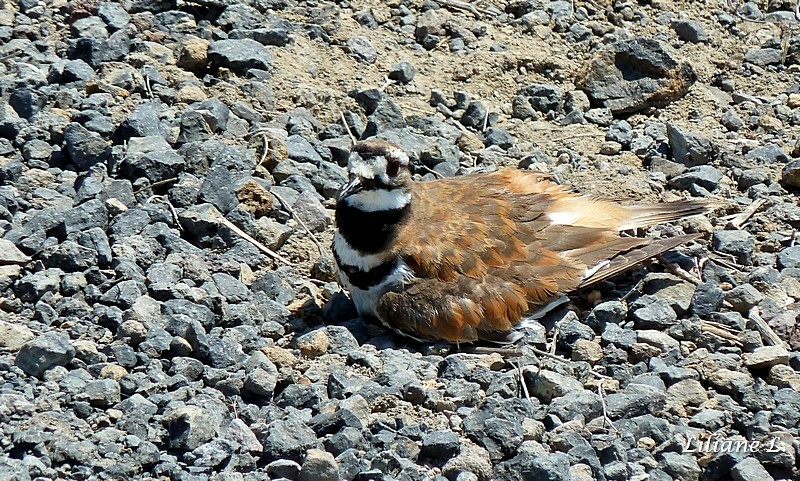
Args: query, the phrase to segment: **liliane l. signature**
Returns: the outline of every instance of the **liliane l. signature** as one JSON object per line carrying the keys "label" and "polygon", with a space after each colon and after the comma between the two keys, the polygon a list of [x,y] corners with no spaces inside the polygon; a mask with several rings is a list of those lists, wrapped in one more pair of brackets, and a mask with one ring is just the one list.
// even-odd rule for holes
{"label": "liliane l. signature", "polygon": [[773,453],[782,451],[781,447],[777,446],[778,437],[773,437],[766,441],[737,439],[738,440],[722,438],[713,435],[706,439],[700,440],[691,435],[686,438],[684,445],[685,453],[705,452],[710,453],[756,452],[766,452]]}

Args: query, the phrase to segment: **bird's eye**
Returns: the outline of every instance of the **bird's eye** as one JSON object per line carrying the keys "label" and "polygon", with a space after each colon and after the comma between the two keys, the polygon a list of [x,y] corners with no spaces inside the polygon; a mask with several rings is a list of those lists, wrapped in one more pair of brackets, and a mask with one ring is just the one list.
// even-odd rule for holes
{"label": "bird's eye", "polygon": [[392,177],[396,176],[399,172],[401,167],[401,162],[398,160],[390,160],[387,165],[386,170],[386,172],[388,176]]}

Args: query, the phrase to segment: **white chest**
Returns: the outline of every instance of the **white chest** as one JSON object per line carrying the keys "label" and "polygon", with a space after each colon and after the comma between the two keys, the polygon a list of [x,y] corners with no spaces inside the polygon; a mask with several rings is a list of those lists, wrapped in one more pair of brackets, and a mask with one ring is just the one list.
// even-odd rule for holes
{"label": "white chest", "polygon": [[397,264],[389,273],[378,282],[367,288],[360,288],[351,284],[346,273],[339,269],[339,278],[342,285],[348,290],[353,301],[360,316],[366,316],[377,317],[377,304],[383,294],[392,291],[401,291],[407,283],[414,279],[414,274],[407,264],[401,260]]}

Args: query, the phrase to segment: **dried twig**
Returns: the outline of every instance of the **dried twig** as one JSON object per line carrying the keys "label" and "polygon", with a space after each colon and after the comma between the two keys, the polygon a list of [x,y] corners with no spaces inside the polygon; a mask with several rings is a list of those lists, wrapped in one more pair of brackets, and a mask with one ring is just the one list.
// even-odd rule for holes
{"label": "dried twig", "polygon": [[557,347],[557,343],[558,337],[560,333],[560,328],[559,324],[555,324],[554,329],[552,343],[549,350],[550,354],[555,355],[555,354]]}
{"label": "dried twig", "polygon": [[642,287],[644,283],[644,279],[642,279],[637,282],[637,284],[632,287],[625,295],[620,298],[620,301],[627,301],[628,298],[636,292],[639,292],[640,288]]}
{"label": "dried twig", "polygon": [[441,173],[437,172],[426,165],[422,163],[419,164],[419,165],[421,169],[432,174],[438,178],[444,178],[444,177]]}
{"label": "dried twig", "polygon": [[[553,360],[567,364],[571,364],[572,362],[557,355],[537,348],[533,346],[527,346],[536,354],[546,357]],[[609,376],[595,372],[596,371],[589,370],[588,372],[594,376],[600,379],[608,379],[606,380],[614,379]]]}
{"label": "dried twig", "polygon": [[145,92],[148,98],[152,99],[153,98],[153,94],[151,88],[149,75],[145,74],[144,75],[144,84]]}
{"label": "dried twig", "polygon": [[605,399],[605,393],[602,386],[602,382],[599,382],[597,386],[597,392],[600,397],[602,409],[603,425],[604,428],[607,422],[611,428],[617,435],[621,435],[619,431],[613,423],[613,422],[608,415],[608,411]]}
{"label": "dried twig", "polygon": [[170,211],[173,218],[173,220],[179,231],[183,231],[183,227],[181,226],[178,214],[175,208],[171,203],[167,197],[163,195],[153,195],[147,199],[145,203],[157,202],[166,205]]}
{"label": "dried twig", "polygon": [[357,141],[356,137],[355,137],[350,128],[345,117],[344,112],[341,112],[341,118],[343,125],[352,141],[354,145]]}
{"label": "dried twig", "polygon": [[136,195],[142,192],[147,190],[152,189],[178,181],[177,177],[170,178],[158,181],[143,187],[133,192],[133,195]]}
{"label": "dried twig", "polygon": [[526,400],[530,403],[531,399],[530,394],[525,381],[523,371],[521,364],[517,363],[518,364],[510,363],[514,367],[519,377],[520,384],[524,395]]}
{"label": "dried twig", "polygon": [[322,246],[316,237],[302,220],[285,200],[275,191],[271,191],[272,195],[273,195],[280,201],[283,206],[301,226],[311,238],[317,247],[319,251],[320,255],[326,255],[326,250]]}
{"label": "dried twig", "polygon": [[701,326],[701,330],[708,333],[725,340],[729,341],[735,345],[740,346],[742,345],[742,341],[735,335],[706,321],[701,320],[700,324]]}
{"label": "dried twig", "polygon": [[572,135],[561,137],[550,139],[545,139],[552,143],[556,143],[577,138],[594,137],[598,136],[598,134],[594,132],[589,132],[585,133],[577,133]]}
{"label": "dried twig", "polygon": [[261,156],[257,165],[258,166],[263,166],[266,160],[269,153],[269,141],[266,135],[262,135],[263,145],[263,152]]}
{"label": "dried twig", "polygon": [[278,260],[289,266],[295,266],[295,264],[280,255],[267,247],[243,231],[230,221],[216,211],[211,211],[213,212],[212,216],[232,231],[252,244],[269,256],[276,260]]}
{"label": "dried twig", "polygon": [[760,333],[765,343],[769,345],[780,346],[789,349],[789,345],[782,339],[777,334],[760,315],[758,307],[752,307],[748,314],[748,318]]}
{"label": "dried twig", "polygon": [[383,85],[378,88],[379,91],[384,92],[387,87],[392,84],[395,83],[394,81],[388,78],[388,76],[384,76],[384,81]]}
{"label": "dried twig", "polygon": [[760,198],[750,204],[744,211],[737,215],[726,224],[726,229],[740,229],[748,220],[751,217],[766,203],[766,199]]}
{"label": "dried twig", "polygon": [[497,16],[497,13],[491,10],[484,8],[478,7],[473,4],[466,2],[458,0],[435,0],[436,2],[445,7],[449,7],[470,12],[477,17],[481,17],[481,14],[493,16]]}
{"label": "dried twig", "polygon": [[671,263],[666,260],[661,254],[655,257],[668,271],[674,275],[695,285],[699,285],[703,282],[699,278],[694,276],[676,264]]}

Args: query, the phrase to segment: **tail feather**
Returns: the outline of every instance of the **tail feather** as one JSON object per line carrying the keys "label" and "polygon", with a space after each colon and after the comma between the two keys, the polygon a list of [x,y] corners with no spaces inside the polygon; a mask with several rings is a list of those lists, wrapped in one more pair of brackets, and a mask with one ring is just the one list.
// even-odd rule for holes
{"label": "tail feather", "polygon": [[710,202],[699,200],[684,200],[672,202],[655,204],[626,206],[630,215],[628,219],[620,226],[620,230],[625,230],[639,228],[680,219],[691,216],[704,214],[713,210],[715,206]]}
{"label": "tail feather", "polygon": [[609,260],[607,265],[599,269],[584,279],[578,287],[581,288],[595,284],[608,279],[629,269],[639,263],[651,258],[659,255],[667,251],[701,236],[701,234],[689,234],[666,238],[655,239],[639,247],[618,254]]}

